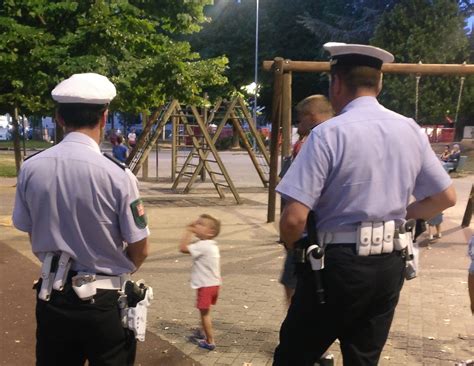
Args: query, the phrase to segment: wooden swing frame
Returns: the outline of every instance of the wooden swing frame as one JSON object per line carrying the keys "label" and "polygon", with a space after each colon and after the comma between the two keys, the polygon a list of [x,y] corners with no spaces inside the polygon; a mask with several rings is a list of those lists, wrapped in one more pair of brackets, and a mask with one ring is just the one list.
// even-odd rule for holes
{"label": "wooden swing frame", "polygon": [[[271,121],[272,125],[270,147],[270,167],[268,201],[267,218],[267,222],[275,222],[276,198],[276,194],[275,190],[278,180],[278,158],[279,154],[278,135],[281,129],[282,138],[281,157],[285,158],[291,155],[292,93],[291,94],[292,81],[292,72],[330,72],[330,62],[296,61],[292,61],[278,57],[271,61],[263,61],[263,71],[273,72],[273,91]],[[452,75],[465,76],[474,74],[474,65],[466,64],[424,64],[392,63],[383,65],[382,72],[389,74],[441,75]]]}

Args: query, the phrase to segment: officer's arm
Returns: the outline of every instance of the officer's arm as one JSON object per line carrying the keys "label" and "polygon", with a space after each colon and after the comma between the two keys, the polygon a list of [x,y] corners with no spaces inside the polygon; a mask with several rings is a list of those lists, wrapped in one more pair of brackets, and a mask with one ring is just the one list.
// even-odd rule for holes
{"label": "officer's arm", "polygon": [[447,189],[439,193],[419,201],[415,201],[407,207],[407,219],[429,219],[435,216],[446,209],[455,205],[456,201],[456,193],[452,184]]}
{"label": "officer's arm", "polygon": [[133,243],[129,243],[127,247],[127,254],[129,258],[134,264],[137,270],[142,265],[144,261],[147,257],[149,253],[149,245],[148,240],[149,239],[145,238],[141,240]]}
{"label": "officer's arm", "polygon": [[285,206],[280,221],[280,236],[282,240],[288,248],[293,248],[296,241],[301,238],[305,228],[307,217],[309,212],[309,208],[303,204],[299,202],[294,200],[290,200]]}

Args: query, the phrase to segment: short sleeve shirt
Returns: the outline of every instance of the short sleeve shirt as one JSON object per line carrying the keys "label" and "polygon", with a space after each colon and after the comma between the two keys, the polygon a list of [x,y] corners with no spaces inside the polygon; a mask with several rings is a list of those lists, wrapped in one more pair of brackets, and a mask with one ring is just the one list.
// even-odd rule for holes
{"label": "short sleeve shirt", "polygon": [[85,134],[71,131],[61,143],[42,152],[26,160],[22,166],[18,179],[13,218],[13,223],[16,228],[31,234],[33,253],[42,261],[47,252],[67,252],[73,259],[72,270],[115,275],[135,271],[135,266],[126,255],[125,250],[127,243],[134,243],[145,238],[150,234],[144,218],[136,215],[144,214],[139,196],[137,179],[129,169],[123,169],[115,163],[102,155],[96,142]]}
{"label": "short sleeve shirt", "polygon": [[129,143],[135,143],[136,141],[136,134],[132,132],[128,134],[128,139]]}
{"label": "short sleeve shirt", "polygon": [[450,185],[451,181],[431,147],[426,135],[412,119],[407,118],[385,108],[374,97],[360,97],[349,103],[339,115],[315,127],[288,171],[276,189],[282,196],[296,200],[315,211],[318,229],[325,231],[353,231],[362,221],[384,221],[395,220],[399,223],[404,219],[411,194],[420,200],[443,191]]}
{"label": "short sleeve shirt", "polygon": [[194,289],[205,287],[218,286],[222,283],[220,271],[220,252],[215,240],[200,240],[192,244],[188,245],[188,249],[192,257],[193,261],[191,276],[191,287]]}

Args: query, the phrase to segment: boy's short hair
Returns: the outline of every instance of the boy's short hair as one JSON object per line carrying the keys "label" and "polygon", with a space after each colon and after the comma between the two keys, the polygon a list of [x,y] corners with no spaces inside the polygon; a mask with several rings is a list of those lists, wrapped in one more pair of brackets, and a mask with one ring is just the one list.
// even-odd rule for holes
{"label": "boy's short hair", "polygon": [[328,119],[332,117],[334,113],[332,106],[330,102],[324,95],[317,94],[313,95],[307,97],[301,101],[296,105],[295,109],[298,114],[302,114],[306,113],[311,114],[317,114],[322,115],[328,117]]}
{"label": "boy's short hair", "polygon": [[117,140],[118,144],[121,144],[123,141],[123,137],[121,136],[117,136]]}
{"label": "boy's short hair", "polygon": [[220,227],[221,225],[220,220],[219,220],[213,216],[208,214],[202,214],[201,213],[200,218],[208,220],[211,222],[211,226],[214,231],[215,235],[213,236],[216,237],[220,232]]}

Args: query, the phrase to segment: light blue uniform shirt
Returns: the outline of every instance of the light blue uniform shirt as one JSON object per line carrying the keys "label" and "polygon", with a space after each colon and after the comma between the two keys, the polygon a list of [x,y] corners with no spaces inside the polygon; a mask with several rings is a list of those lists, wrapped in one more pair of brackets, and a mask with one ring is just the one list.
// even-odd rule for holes
{"label": "light blue uniform shirt", "polygon": [[141,228],[135,223],[130,204],[139,198],[138,183],[136,177],[127,169],[123,169],[101,154],[99,147],[95,141],[86,135],[78,132],[70,132],[61,143],[42,152],[25,161],[19,174],[13,216],[13,225],[20,230],[31,233],[33,252],[42,262],[47,252],[67,252],[73,259],[72,270],[116,275],[135,271],[135,266],[125,254],[126,243],[132,243],[145,238],[149,235],[148,227]]}
{"label": "light blue uniform shirt", "polygon": [[339,115],[315,127],[288,171],[276,189],[283,197],[295,199],[316,212],[317,228],[322,231],[351,231],[356,229],[358,223],[365,221],[383,221],[396,220],[398,224],[405,218],[410,196],[414,195],[417,200],[439,193],[449,187],[451,181],[431,147],[426,135],[413,120],[386,109],[373,97],[360,97],[347,104]]}

